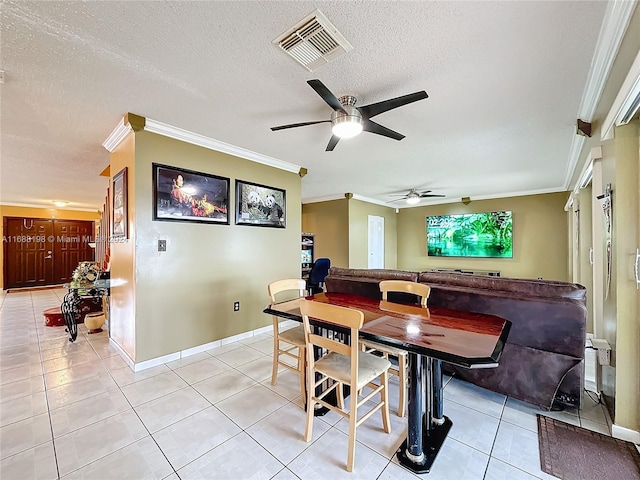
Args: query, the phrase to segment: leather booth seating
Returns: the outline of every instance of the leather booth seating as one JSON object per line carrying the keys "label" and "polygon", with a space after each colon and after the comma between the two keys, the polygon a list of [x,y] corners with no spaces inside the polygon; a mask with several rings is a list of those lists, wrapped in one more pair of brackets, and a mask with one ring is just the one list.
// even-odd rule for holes
{"label": "leather booth seating", "polygon": [[[512,325],[498,368],[471,370],[443,363],[445,372],[485,388],[538,406],[548,410],[555,406],[570,406],[581,407],[582,394],[584,383],[584,352],[586,337],[586,289],[581,285],[556,281],[491,277],[429,271],[420,273],[398,270],[385,270],[348,269],[332,267],[325,279],[325,291],[356,294],[381,299],[378,285],[381,280],[400,279],[428,284],[432,288],[427,306],[455,309],[496,315],[511,321]],[[404,301],[400,296],[391,301]]]}

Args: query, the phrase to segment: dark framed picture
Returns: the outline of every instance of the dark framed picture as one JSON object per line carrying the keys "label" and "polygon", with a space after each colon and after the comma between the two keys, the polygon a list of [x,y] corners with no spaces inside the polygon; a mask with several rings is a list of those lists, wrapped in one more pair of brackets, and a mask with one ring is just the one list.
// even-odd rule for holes
{"label": "dark framed picture", "polygon": [[228,211],[229,201],[230,179],[214,175],[153,163],[153,189],[154,203],[153,220],[229,224],[229,215]]}
{"label": "dark framed picture", "polygon": [[235,223],[238,225],[249,225],[282,228],[286,228],[286,194],[285,190],[240,180],[236,180],[236,204]]}
{"label": "dark framed picture", "polygon": [[127,167],[125,167],[113,177],[113,200],[111,234],[111,238],[128,238],[128,195],[127,172]]}

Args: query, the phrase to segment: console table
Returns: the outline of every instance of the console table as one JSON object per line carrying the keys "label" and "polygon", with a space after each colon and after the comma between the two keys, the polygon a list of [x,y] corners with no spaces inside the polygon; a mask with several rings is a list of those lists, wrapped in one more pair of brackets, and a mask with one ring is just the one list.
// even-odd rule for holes
{"label": "console table", "polygon": [[77,324],[82,317],[83,313],[82,308],[83,300],[87,300],[97,305],[101,305],[102,297],[109,295],[110,284],[109,280],[98,280],[92,284],[83,285],[67,284],[63,286],[69,290],[65,295],[61,305],[61,309],[67,327],[65,331],[70,335],[69,341],[74,342],[77,337]]}

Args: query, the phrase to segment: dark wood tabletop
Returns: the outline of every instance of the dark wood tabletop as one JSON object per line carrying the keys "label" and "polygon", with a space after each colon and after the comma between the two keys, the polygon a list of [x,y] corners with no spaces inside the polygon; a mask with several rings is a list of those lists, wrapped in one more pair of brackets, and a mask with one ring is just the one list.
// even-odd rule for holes
{"label": "dark wood tabletop", "polygon": [[[501,354],[511,326],[511,322],[496,316],[456,310],[437,308],[424,308],[418,305],[407,305],[373,299],[354,295],[337,293],[323,293],[308,297],[306,299],[361,310],[364,314],[364,325],[360,331],[361,337],[401,348],[413,353],[424,355],[468,368],[489,368],[497,366]],[[299,307],[299,299],[268,306],[264,311],[271,314],[298,321],[302,319]]]}

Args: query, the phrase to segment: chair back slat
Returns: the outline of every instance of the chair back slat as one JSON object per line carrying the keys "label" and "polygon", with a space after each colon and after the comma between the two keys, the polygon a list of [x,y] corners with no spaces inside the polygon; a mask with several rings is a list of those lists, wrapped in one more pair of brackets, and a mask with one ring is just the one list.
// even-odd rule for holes
{"label": "chair back slat", "polygon": [[301,300],[300,305],[301,313],[310,317],[332,323],[342,327],[359,329],[363,326],[364,315],[361,311],[325,303],[315,301]]}
{"label": "chair back slat", "polygon": [[351,356],[351,346],[333,339],[328,338],[323,336],[314,334],[309,334],[309,343],[315,346],[321,347],[321,348],[347,356]]}
{"label": "chair back slat", "polygon": [[276,295],[283,292],[297,290],[299,297],[303,297],[306,287],[306,282],[302,279],[292,278],[290,279],[286,279],[278,280],[273,282],[268,285],[268,291],[270,298],[272,304],[276,302]]}
{"label": "chair back slat", "polygon": [[[364,319],[364,315],[361,311],[329,304],[301,299],[300,302],[300,310],[302,314],[306,340],[309,353],[310,352],[314,350],[308,346],[316,346],[328,351],[351,357],[351,381],[357,383],[358,351],[358,331],[362,327]],[[315,334],[311,329],[310,318],[316,319],[324,322],[328,324],[334,324],[341,327],[350,329],[351,344],[349,345],[327,337]],[[315,361],[312,354],[310,353],[308,361],[311,368],[313,368]]]}
{"label": "chair back slat", "polygon": [[413,294],[421,298],[421,305],[426,308],[431,289],[429,285],[403,280],[385,280],[380,282],[379,287],[382,294],[382,300],[387,300],[388,292],[401,292]]}

